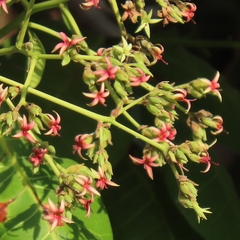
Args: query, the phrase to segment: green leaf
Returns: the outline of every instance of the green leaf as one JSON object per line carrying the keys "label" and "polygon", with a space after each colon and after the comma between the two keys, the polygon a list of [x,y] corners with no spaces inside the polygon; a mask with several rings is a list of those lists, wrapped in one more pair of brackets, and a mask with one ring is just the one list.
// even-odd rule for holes
{"label": "green leaf", "polygon": [[[39,172],[33,176],[32,170],[32,166],[29,162],[26,153],[30,152],[29,145],[19,144],[21,140],[12,139],[8,139],[1,137],[1,144],[2,148],[0,154],[2,158],[0,165],[0,203],[4,203],[11,199],[15,199],[7,207],[8,211],[6,221],[0,223],[0,240],[17,239],[33,239],[40,240],[45,239],[49,240],[56,239],[94,239],[111,240],[112,236],[111,227],[106,210],[100,198],[96,198],[91,207],[92,212],[90,218],[85,217],[86,213],[85,209],[80,207],[73,211],[73,224],[67,224],[62,227],[58,227],[50,234],[50,224],[46,221],[42,219],[43,211],[42,204],[46,204],[49,198],[56,202],[55,190],[58,185],[58,180],[47,165],[41,165]],[[64,168],[76,163],[72,159],[57,158],[57,160]],[[17,154],[13,150],[18,150]]]}
{"label": "green leaf", "polygon": [[[27,51],[31,51],[34,54],[45,54],[45,50],[43,45],[40,40],[34,32],[30,30],[28,30],[29,40],[29,42],[25,43],[25,49],[26,47]],[[38,86],[42,78],[44,72],[46,61],[47,60],[43,58],[39,58],[41,59],[38,59],[31,79],[30,87],[35,88]],[[27,61],[27,69],[29,69],[31,65],[31,58],[28,58]]]}

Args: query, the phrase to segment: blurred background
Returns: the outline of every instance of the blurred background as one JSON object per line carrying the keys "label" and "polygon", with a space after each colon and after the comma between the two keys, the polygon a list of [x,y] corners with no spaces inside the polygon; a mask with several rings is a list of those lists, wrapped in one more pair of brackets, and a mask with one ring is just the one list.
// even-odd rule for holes
{"label": "blurred background", "polygon": [[[240,140],[240,93],[240,2],[236,0],[196,0],[197,10],[193,21],[185,24],[171,24],[163,27],[161,23],[151,27],[151,43],[161,43],[165,49],[163,57],[168,64],[159,63],[151,69],[155,77],[154,82],[169,81],[178,84],[190,81],[198,77],[213,78],[217,70],[221,73],[220,84],[222,89],[223,103],[211,96],[193,103],[193,109],[197,111],[203,108],[211,112],[215,115],[221,115],[224,120],[224,132],[218,137],[218,141],[210,151],[213,161],[220,163],[219,167],[213,165],[209,173],[205,174],[199,173],[205,167],[189,163],[189,171],[188,177],[199,184],[199,200],[200,206],[211,207],[213,213],[208,220],[198,224],[194,211],[184,209],[177,202],[177,189],[175,180],[167,166],[154,171],[154,181],[150,181],[142,167],[134,166],[129,159],[128,153],[141,157],[142,144],[131,137],[113,128],[113,147],[109,148],[111,161],[114,167],[114,181],[121,185],[121,188],[113,189],[103,192],[103,198],[107,208],[113,228],[114,235],[116,240],[173,239],[179,240],[204,239],[215,240],[240,239],[240,207],[239,203],[240,189]],[[107,1],[100,0],[101,9],[82,10],[78,7],[82,0],[69,0],[69,8],[87,38],[89,46],[94,50],[116,44],[120,41],[120,34],[112,12]],[[85,107],[86,99],[82,97],[81,91],[87,91],[87,87],[83,85],[81,81],[82,67],[73,63],[59,71],[60,62],[52,62],[47,64],[44,79],[39,86],[39,89]],[[52,104],[37,100],[31,96],[32,101],[39,101],[45,111],[54,109],[66,116],[63,120],[62,139],[57,152],[59,156],[69,156],[72,150],[72,142],[68,139],[73,139],[76,131],[81,132],[93,131],[95,123],[79,116],[65,111]],[[25,66],[22,55],[17,57],[1,58],[0,74],[14,79],[22,74],[23,76],[19,81],[23,81]],[[60,11],[52,10],[45,14],[35,14],[31,20],[51,27],[57,31],[67,31],[63,26]],[[144,124],[152,124],[152,117],[146,114],[143,109],[137,108],[130,113]],[[50,39],[39,31],[38,36],[44,44],[47,52],[51,51],[56,43],[56,39]],[[191,137],[189,133],[185,128],[181,129],[186,120],[183,115],[182,120],[178,123],[180,127],[177,141],[181,142]],[[21,10],[21,6],[14,4],[9,17],[15,17]],[[125,21],[128,31],[134,35],[135,28],[130,21]],[[145,3],[154,10],[157,6],[155,0],[150,0]],[[109,114],[112,104],[108,103],[108,109],[99,108],[95,110]],[[0,24],[12,20],[1,17]],[[62,78],[66,80],[58,84]]]}

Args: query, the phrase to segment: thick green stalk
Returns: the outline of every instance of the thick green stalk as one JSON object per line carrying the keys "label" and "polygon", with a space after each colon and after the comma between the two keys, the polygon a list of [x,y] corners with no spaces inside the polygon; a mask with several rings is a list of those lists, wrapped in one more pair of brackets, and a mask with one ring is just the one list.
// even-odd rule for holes
{"label": "thick green stalk", "polygon": [[125,37],[127,40],[127,32],[123,23],[121,19],[121,17],[118,6],[116,0],[108,0],[114,12],[119,28],[121,32],[121,35]]}
{"label": "thick green stalk", "polygon": [[[52,96],[50,95],[29,87],[28,89],[28,93],[34,94],[34,95],[46,100],[47,100],[61,106],[78,113],[94,120],[112,124],[113,125],[141,140],[155,147],[160,150],[164,153],[166,153],[167,149],[165,149],[165,147],[158,143],[152,140],[133,130],[116,121],[115,118],[101,115],[90,111],[70,103]],[[21,89],[25,86],[24,85],[4,77],[0,76],[0,81],[1,81],[9,85],[16,86],[20,87]]]}
{"label": "thick green stalk", "polygon": [[16,46],[19,49],[21,49],[23,45],[24,40],[26,33],[28,25],[28,23],[32,14],[33,7],[35,2],[35,0],[30,0],[25,16],[25,17],[22,23],[21,24],[20,31],[17,37]]}

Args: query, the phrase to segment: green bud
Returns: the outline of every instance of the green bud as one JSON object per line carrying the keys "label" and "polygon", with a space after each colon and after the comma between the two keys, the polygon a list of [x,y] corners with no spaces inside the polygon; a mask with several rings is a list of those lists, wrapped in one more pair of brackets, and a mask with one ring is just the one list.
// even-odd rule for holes
{"label": "green bud", "polygon": [[96,80],[96,76],[95,75],[91,69],[90,67],[86,67],[84,70],[83,75],[83,80],[85,83],[86,84],[89,86],[95,85]]}
{"label": "green bud", "polygon": [[13,99],[17,96],[18,96],[19,92],[20,92],[20,88],[15,86],[10,86],[12,87],[9,87],[8,92],[10,95],[12,100]]}
{"label": "green bud", "polygon": [[124,84],[122,84],[118,81],[117,80],[113,83],[115,84],[113,85],[116,92],[120,97],[124,99],[128,99],[128,94],[123,85]]}
{"label": "green bud", "polygon": [[56,153],[55,147],[51,145],[49,145],[48,149],[48,153],[51,155],[55,155]]}
{"label": "green bud", "polygon": [[193,208],[193,204],[192,203],[189,199],[190,198],[188,198],[183,194],[180,192],[179,191],[178,200],[179,202],[183,207],[188,208]]}
{"label": "green bud", "polygon": [[165,81],[161,82],[157,85],[157,87],[162,89],[166,91],[173,91],[174,89],[173,85],[172,85],[167,82],[163,82]]}
{"label": "green bud", "polygon": [[147,104],[146,107],[149,112],[156,116],[162,115],[161,114],[162,112],[160,111],[162,110],[157,107],[151,104]]}
{"label": "green bud", "polygon": [[186,156],[181,150],[177,148],[175,152],[175,155],[179,163],[180,162],[182,164],[186,164],[188,162],[188,158]]}
{"label": "green bud", "polygon": [[8,126],[12,126],[13,120],[13,114],[10,110],[7,114],[6,112],[5,119],[5,120]]}
{"label": "green bud", "polygon": [[128,78],[128,74],[126,73],[127,72],[121,69],[119,69],[116,74],[116,78],[117,80],[125,82],[129,82]]}
{"label": "green bud", "polygon": [[32,116],[37,116],[41,114],[42,113],[42,109],[37,105],[33,103],[29,104],[26,106],[26,108],[30,114],[34,115]]}

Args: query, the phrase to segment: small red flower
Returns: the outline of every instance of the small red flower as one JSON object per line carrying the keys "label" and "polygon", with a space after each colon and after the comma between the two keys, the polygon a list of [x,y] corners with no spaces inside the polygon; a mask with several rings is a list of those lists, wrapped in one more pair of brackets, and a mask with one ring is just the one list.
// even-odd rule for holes
{"label": "small red flower", "polygon": [[99,92],[87,93],[83,93],[86,97],[93,98],[95,99],[89,104],[86,105],[90,106],[94,106],[98,104],[99,102],[105,106],[106,106],[105,102],[106,100],[104,99],[110,95],[108,94],[110,94],[108,90],[105,91],[105,86],[103,82],[101,85],[100,91]]}
{"label": "small red flower", "polygon": [[87,199],[82,197],[77,200],[83,205],[84,209],[85,208],[87,213],[86,216],[87,217],[89,218],[90,217],[91,209],[90,204],[91,206],[91,204],[94,200],[93,194],[92,196],[91,194],[91,199]]}
{"label": "small red flower", "polygon": [[52,51],[53,52],[58,51],[56,50],[60,49],[60,55],[62,55],[66,50],[72,46],[74,46],[85,39],[87,37],[78,38],[70,40],[69,40],[65,33],[61,32],[59,34],[63,41],[62,43],[58,43],[54,48]]}
{"label": "small red flower", "polygon": [[144,165],[144,169],[148,172],[147,173],[152,180],[153,180],[153,176],[152,167],[157,167],[161,165],[157,163],[154,161],[160,156],[156,155],[152,157],[151,157],[148,155],[144,156],[143,159],[136,158],[130,155],[129,156],[133,162],[134,163],[138,165],[142,164]]}
{"label": "small red flower", "polygon": [[137,76],[129,77],[130,81],[131,81],[130,84],[132,86],[139,86],[142,84],[140,83],[147,82],[149,80],[150,76],[146,76],[144,72],[143,71],[143,70],[137,68],[136,70],[138,71],[139,75]]}
{"label": "small red flower", "polygon": [[93,7],[99,8],[101,7],[97,4],[99,4],[99,0],[84,0],[87,2],[85,3],[80,4],[80,7],[84,10],[88,10],[92,7],[95,6]]}
{"label": "small red flower", "polygon": [[1,8],[7,13],[8,13],[7,4],[6,5],[6,0],[0,0],[0,8]]}
{"label": "small red flower", "polygon": [[152,139],[155,141],[158,142],[168,142],[170,140],[174,140],[177,133],[176,129],[172,128],[171,124],[169,123],[162,123],[162,124],[160,128],[161,129],[159,129],[155,127],[150,127],[149,129],[153,131],[158,136]]}
{"label": "small red flower", "polygon": [[220,75],[220,74],[221,73],[217,72],[213,80],[211,81],[207,79],[203,79],[201,80],[209,86],[205,89],[204,94],[209,93],[211,93],[217,96],[220,100],[221,101],[222,101],[222,97],[219,91],[222,90],[218,88],[220,88],[220,84],[218,82]]}
{"label": "small red flower", "polygon": [[106,189],[108,188],[107,185],[112,186],[119,186],[119,185],[107,179],[101,167],[99,165],[98,170],[98,179],[95,185],[96,187],[101,189],[102,191],[105,187]]}
{"label": "small red flower", "polygon": [[116,77],[115,73],[116,74],[118,70],[118,66],[113,67],[112,64],[108,58],[109,57],[106,57],[107,69],[103,69],[94,71],[94,74],[98,76],[102,76],[96,81],[98,82],[102,82],[106,80],[110,79],[112,80],[116,78]]}
{"label": "small red flower", "polygon": [[187,93],[188,92],[184,89],[178,88],[173,91],[178,93],[174,94],[174,100],[179,101],[186,102],[188,107],[187,108],[186,113],[188,113],[191,107],[191,103],[189,102],[197,100],[195,99],[186,99]]}
{"label": "small red flower", "polygon": [[89,178],[83,175],[79,175],[75,177],[76,182],[81,186],[83,187],[83,191],[81,193],[77,194],[78,198],[80,195],[81,197],[88,193],[93,194],[100,196],[100,194],[92,185],[91,187],[92,182],[92,178],[90,176]]}
{"label": "small red flower", "polygon": [[207,165],[205,170],[200,172],[205,173],[206,173],[210,170],[211,164],[212,163],[216,165],[220,165],[218,163],[211,161],[211,157],[210,157],[208,152],[207,151],[205,156],[201,156],[199,159],[200,164],[201,163],[205,163]]}
{"label": "small red flower", "polygon": [[48,198],[48,203],[50,204],[43,204],[44,212],[45,216],[44,214],[43,219],[49,221],[49,222],[51,225],[51,232],[58,226],[63,226],[64,224],[64,222],[69,223],[74,223],[74,222],[70,220],[63,216],[65,209],[64,201],[62,200],[60,204],[60,208],[58,209],[56,205],[49,199]]}
{"label": "small red flower", "polygon": [[29,132],[27,132],[34,128],[35,123],[34,122],[30,122],[28,125],[27,119],[25,115],[23,115],[23,117],[21,121],[21,131],[14,135],[13,137],[16,138],[24,137],[27,140],[33,143],[37,142],[36,141],[32,135],[31,136]]}
{"label": "small red flower", "polygon": [[74,152],[73,150],[73,152],[74,154],[77,150],[78,155],[83,159],[85,160],[87,159],[83,157],[81,151],[84,150],[92,148],[94,145],[94,143],[90,143],[89,140],[91,141],[92,137],[92,134],[80,134],[75,137],[75,143],[77,144],[73,145]]}
{"label": "small red flower", "polygon": [[186,18],[185,22],[189,22],[191,20],[195,23],[192,19],[193,18],[195,14],[194,12],[195,12],[197,8],[195,4],[191,3],[183,3],[185,4],[185,8],[183,10],[181,14],[182,14],[182,16],[186,17]]}
{"label": "small red flower", "polygon": [[155,46],[150,48],[150,51],[152,55],[153,59],[154,59],[152,64],[156,63],[159,59],[160,60],[167,65],[168,64],[164,59],[163,61],[162,53],[164,52],[164,48],[163,46],[159,44],[155,44]]}
{"label": "small red flower", "polygon": [[39,148],[33,148],[32,151],[33,149],[33,154],[30,156],[29,161],[34,165],[32,166],[36,167],[41,164],[41,162],[44,156],[47,152],[48,151],[47,149]]}
{"label": "small red flower", "polygon": [[8,87],[7,87],[3,89],[2,85],[3,87],[3,84],[1,84],[0,87],[0,107],[1,105],[4,101],[8,93]]}
{"label": "small red flower", "polygon": [[51,129],[46,133],[44,134],[47,135],[52,135],[57,136],[55,135],[61,136],[58,134],[58,130],[59,131],[61,130],[61,126],[59,124],[61,120],[61,119],[58,113],[54,111],[57,117],[56,119],[50,114],[46,114],[49,118],[48,127]]}

